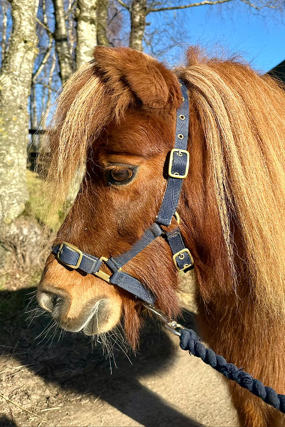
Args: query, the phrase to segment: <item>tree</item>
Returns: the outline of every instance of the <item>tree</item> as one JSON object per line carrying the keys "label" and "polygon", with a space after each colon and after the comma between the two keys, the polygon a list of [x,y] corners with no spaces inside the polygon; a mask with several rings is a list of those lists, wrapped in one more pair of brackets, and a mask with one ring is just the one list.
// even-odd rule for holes
{"label": "tree", "polygon": [[98,4],[97,17],[97,44],[100,45],[105,46],[109,46],[110,43],[107,36],[108,16],[109,0],[99,0]]}
{"label": "tree", "polygon": [[5,52],[0,77],[0,186],[0,223],[8,224],[14,220],[23,210],[28,197],[26,182],[26,154],[28,139],[28,134],[27,130],[29,126],[28,106],[34,62],[37,54],[36,18],[39,0],[10,0],[13,25],[12,32],[9,41],[9,48]]}
{"label": "tree", "polygon": [[260,10],[266,7],[270,8],[281,9],[281,4],[279,0],[224,0],[206,0],[185,4],[183,5],[181,1],[175,0],[168,1],[146,0],[131,0],[127,2],[122,0],[117,0],[121,7],[129,12],[130,15],[131,27],[129,42],[129,46],[140,51],[143,51],[143,41],[145,34],[145,30],[147,25],[146,18],[149,14],[156,12],[165,12],[169,11],[187,9],[200,6],[210,5],[211,6],[225,3],[241,1],[250,7],[256,10]]}
{"label": "tree", "polygon": [[97,21],[96,16],[97,0],[78,0],[78,5],[76,15],[77,27],[76,62],[76,67],[77,69],[89,61],[92,57],[92,49],[96,46],[97,42]]}
{"label": "tree", "polygon": [[73,66],[72,60],[71,53],[69,49],[67,33],[65,12],[64,7],[63,0],[53,0],[55,20],[55,30],[54,34],[55,44],[57,55],[60,67],[60,76],[63,85],[65,83],[74,71]]}

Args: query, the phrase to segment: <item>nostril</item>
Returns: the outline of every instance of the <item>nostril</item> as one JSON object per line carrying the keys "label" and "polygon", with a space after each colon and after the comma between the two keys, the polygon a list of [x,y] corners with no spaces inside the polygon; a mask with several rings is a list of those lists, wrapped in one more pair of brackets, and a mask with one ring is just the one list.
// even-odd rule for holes
{"label": "nostril", "polygon": [[59,320],[63,310],[62,310],[64,302],[64,300],[62,297],[58,296],[54,296],[53,301],[53,308],[52,315],[55,320]]}
{"label": "nostril", "polygon": [[56,308],[63,304],[63,298],[55,294],[48,292],[40,292],[38,295],[38,301],[40,306],[47,311],[53,313]]}

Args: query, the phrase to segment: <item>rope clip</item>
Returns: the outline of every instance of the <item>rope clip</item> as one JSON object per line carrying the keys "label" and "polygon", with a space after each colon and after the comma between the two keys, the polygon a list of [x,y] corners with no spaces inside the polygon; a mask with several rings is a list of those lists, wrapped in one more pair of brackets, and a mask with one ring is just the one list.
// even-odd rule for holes
{"label": "rope clip", "polygon": [[170,320],[161,310],[147,303],[142,303],[143,306],[148,310],[155,314],[161,320],[165,327],[167,329],[172,333],[177,336],[181,337],[181,333],[180,330],[185,328],[174,320]]}

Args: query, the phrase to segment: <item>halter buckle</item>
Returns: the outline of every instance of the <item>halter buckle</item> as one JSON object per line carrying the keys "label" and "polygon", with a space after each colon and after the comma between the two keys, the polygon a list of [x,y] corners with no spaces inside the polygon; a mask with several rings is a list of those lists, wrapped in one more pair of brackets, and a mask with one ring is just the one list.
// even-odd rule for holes
{"label": "halter buckle", "polygon": [[[176,253],[173,255],[173,259],[175,266],[178,271],[184,271],[189,268],[194,266],[194,261],[190,252],[188,248],[185,248],[180,251]],[[182,268],[180,268],[177,260],[178,257],[181,261],[182,260],[185,258],[185,254],[186,256],[187,254],[190,259],[190,264],[188,263],[184,264]]]}
{"label": "halter buckle", "polygon": [[[171,150],[170,155],[169,161],[168,172],[169,177],[175,178],[182,179],[186,178],[189,170],[190,158],[189,152],[187,150],[176,148],[175,148]],[[183,156],[186,155],[186,160],[185,169],[183,175],[178,172],[174,172],[172,171],[175,160],[174,155],[181,157],[185,157]]]}
{"label": "halter buckle", "polygon": [[[94,272],[95,276],[96,276],[100,278],[108,283],[110,283],[110,277],[112,276],[104,272],[99,269],[95,274]],[[100,261],[104,262],[108,261],[108,258],[102,256],[99,260],[102,260]]]}
{"label": "halter buckle", "polygon": [[[62,242],[60,246],[57,254],[57,258],[60,262],[69,267],[73,269],[78,269],[82,260],[83,256],[83,255],[82,251],[75,246],[71,244],[66,242]],[[76,265],[73,265],[65,263],[60,257],[61,253],[62,255],[63,247],[65,246],[75,252],[79,255],[78,261],[77,261]]]}

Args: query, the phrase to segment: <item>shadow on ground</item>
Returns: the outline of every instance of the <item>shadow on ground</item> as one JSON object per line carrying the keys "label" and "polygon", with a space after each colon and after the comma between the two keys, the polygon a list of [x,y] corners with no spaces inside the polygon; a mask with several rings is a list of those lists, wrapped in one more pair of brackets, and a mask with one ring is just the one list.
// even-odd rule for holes
{"label": "shadow on ground", "polygon": [[[115,360],[109,360],[102,352],[101,346],[97,344],[92,350],[90,339],[82,334],[65,333],[59,342],[55,340],[51,345],[46,338],[43,342],[36,338],[48,325],[50,319],[43,316],[36,318],[30,325],[25,314],[25,308],[34,288],[29,289],[22,289],[12,292],[0,292],[0,311],[2,327],[0,333],[0,355],[15,359],[33,371],[34,375],[43,378],[46,384],[52,384],[58,387],[60,393],[74,392],[99,398],[140,424],[149,427],[154,425],[154,413],[159,420],[155,425],[165,427],[170,426],[197,427],[201,425],[180,413],[157,395],[142,385],[138,379],[144,376],[153,376],[169,367],[173,361],[178,344],[173,342],[165,331],[155,321],[148,321],[142,333],[140,350],[136,355],[130,354],[131,364],[125,354],[121,351],[115,350]],[[188,327],[194,328],[194,315],[186,311],[184,315],[183,323]],[[6,418],[0,418],[0,426],[16,425],[13,421]],[[112,364],[112,375],[109,369]]]}

